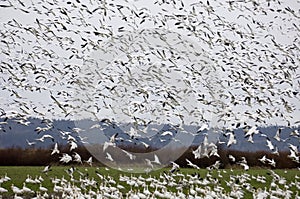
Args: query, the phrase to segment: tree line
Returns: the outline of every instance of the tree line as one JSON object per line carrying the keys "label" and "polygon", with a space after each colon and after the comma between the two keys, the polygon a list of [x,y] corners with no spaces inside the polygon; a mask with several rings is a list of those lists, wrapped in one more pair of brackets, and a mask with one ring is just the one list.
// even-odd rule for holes
{"label": "tree line", "polygon": [[[220,168],[236,168],[240,167],[238,163],[240,161],[244,158],[247,160],[247,164],[251,167],[258,167],[276,169],[289,169],[296,168],[300,167],[299,163],[293,161],[288,157],[289,153],[288,151],[282,151],[277,155],[264,151],[247,151],[249,152],[219,148],[218,151],[219,157],[215,156],[208,157],[204,157],[199,159],[195,159],[192,151],[198,147],[192,146],[182,154],[175,162],[182,167],[188,167],[186,159],[190,160],[200,168],[206,168],[212,165],[217,161],[220,161]],[[0,149],[0,166],[43,166],[51,164],[52,165],[67,165],[59,162],[62,153],[69,153],[69,146],[60,146],[60,154],[51,155],[51,150],[42,148],[29,148],[25,149],[18,147]],[[82,160],[86,160],[92,156],[88,150],[83,146],[79,146],[79,147],[73,151],[81,155]],[[151,151],[155,151],[155,149],[130,148],[126,148],[126,145],[121,147],[127,151],[145,153]],[[263,157],[265,156],[269,159],[273,159],[276,163],[275,167],[270,165],[266,163],[262,163],[259,159]],[[164,151],[165,154],[170,154],[174,153],[174,149],[169,148]],[[98,166],[104,166],[100,162],[93,158],[94,164]],[[229,158],[229,154],[235,157],[236,161],[234,162]],[[74,165],[74,162],[69,163]]]}

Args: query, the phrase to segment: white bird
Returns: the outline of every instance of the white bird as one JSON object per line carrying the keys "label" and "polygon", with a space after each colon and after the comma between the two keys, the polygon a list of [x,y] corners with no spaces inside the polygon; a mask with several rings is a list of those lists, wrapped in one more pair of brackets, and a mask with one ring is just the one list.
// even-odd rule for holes
{"label": "white bird", "polygon": [[203,144],[204,147],[208,146],[209,143],[208,142],[207,134],[205,134],[205,136],[202,144]]}
{"label": "white bird", "polygon": [[205,124],[202,125],[197,131],[197,132],[201,132],[205,130],[209,130],[209,125],[205,123]]}
{"label": "white bird", "polygon": [[239,163],[243,163],[247,164],[247,161],[245,157],[240,157],[243,159],[239,161]]}
{"label": "white bird", "polygon": [[2,187],[0,187],[0,192],[1,194],[9,192],[8,191],[8,190]]}
{"label": "white bird", "polygon": [[192,152],[194,156],[195,159],[198,159],[202,157],[202,145],[199,145],[197,149],[193,151]]}
{"label": "white bird", "polygon": [[42,192],[47,192],[49,190],[41,185],[43,184],[40,184],[39,190]]}
{"label": "white bird", "polygon": [[170,131],[166,131],[162,133],[161,136],[167,136],[168,135],[173,136],[173,133]]}
{"label": "white bird", "polygon": [[116,139],[117,135],[118,137],[118,133],[115,133],[115,134],[111,136],[109,142],[105,142],[103,147],[103,151],[105,151],[106,150],[108,146],[112,146],[115,147],[116,145],[115,143]]}
{"label": "white bird", "polygon": [[13,120],[20,124],[27,126],[31,123],[30,121],[26,121],[23,119],[19,119],[21,120]]}
{"label": "white bird", "polygon": [[142,141],[141,142],[144,146],[145,148],[149,148],[150,146],[150,145]]}
{"label": "white bird", "polygon": [[70,147],[70,151],[71,151],[77,148],[78,146],[76,142],[75,141],[71,141],[70,143],[69,141]]}
{"label": "white bird", "polygon": [[157,155],[155,153],[154,156],[154,161],[151,162],[161,165],[161,163]]}
{"label": "white bird", "polygon": [[268,163],[269,164],[274,167],[276,167],[276,161],[275,163],[274,159],[267,159]]}
{"label": "white bird", "polygon": [[294,150],[290,149],[290,154],[287,156],[290,158],[295,162],[300,163],[299,158],[299,157]]}
{"label": "white bird", "polygon": [[237,161],[236,160],[235,157],[229,154],[228,158],[233,162]]}
{"label": "white bird", "polygon": [[75,151],[73,157],[75,162],[82,163],[81,156],[77,153]]}
{"label": "white bird", "polygon": [[27,178],[25,180],[26,183],[30,183],[35,184],[36,183],[35,180],[33,180],[31,176],[27,175]]}
{"label": "white bird", "polygon": [[67,131],[59,130],[59,133],[62,135],[59,137],[63,137],[61,138],[66,139],[66,137],[64,136],[71,134],[72,132]]}
{"label": "white bird", "polygon": [[141,136],[138,134],[138,130],[134,129],[136,128],[130,127],[130,129],[128,133],[129,136],[132,137],[136,137]]}
{"label": "white bird", "polygon": [[274,134],[274,139],[278,141],[279,143],[281,139],[280,136],[281,132],[283,128],[281,127],[280,126],[277,130],[275,136]]}
{"label": "white bird", "polygon": [[68,142],[72,142],[70,141],[76,142],[76,138],[74,137],[70,134],[69,133],[67,138]]}
{"label": "white bird", "polygon": [[53,192],[58,193],[62,192],[64,189],[62,186],[59,186],[55,184],[53,188]]}
{"label": "white bird", "polygon": [[266,141],[267,142],[267,146],[271,151],[275,149],[274,145],[272,143],[268,138]]}
{"label": "white bird", "polygon": [[180,166],[174,162],[172,161],[171,160],[172,166],[171,170],[170,168],[170,173],[173,173],[179,170]]}
{"label": "white bird", "polygon": [[297,155],[299,153],[298,148],[298,147],[289,143],[289,148],[295,152]]}
{"label": "white bird", "polygon": [[248,142],[253,143],[254,143],[253,138],[253,137],[254,136],[250,135],[247,140]]}
{"label": "white bird", "polygon": [[149,159],[145,159],[147,165],[153,169],[154,167],[154,166],[150,160]]}
{"label": "white bird", "polygon": [[111,135],[110,141],[111,143],[115,143],[116,139],[116,138],[118,135],[118,133],[115,133],[112,137]]}
{"label": "white bird", "polygon": [[41,132],[50,130],[52,127],[53,126],[48,125],[45,127],[36,127],[35,131],[39,134]]}
{"label": "white bird", "polygon": [[83,131],[86,131],[83,129],[81,129],[77,127],[73,128],[72,127],[72,131],[78,134]]}
{"label": "white bird", "polygon": [[90,142],[84,141],[89,138],[87,137],[83,137],[79,135],[77,137],[79,138],[80,142],[84,144],[88,144]]}
{"label": "white bird", "polygon": [[198,169],[200,169],[197,165],[193,164],[190,160],[186,159],[186,160],[188,164],[187,165],[192,167],[193,168],[200,170]]}
{"label": "white bird", "polygon": [[228,132],[230,133],[226,133],[226,137],[227,136],[229,135],[229,139],[227,143],[227,147],[229,147],[233,144],[236,144],[237,142],[237,141],[233,132]]}
{"label": "white bird", "polygon": [[90,129],[100,128],[102,126],[99,124],[95,124],[91,126]]}
{"label": "white bird", "polygon": [[46,134],[41,137],[35,140],[42,142],[46,141],[45,140],[46,138],[47,140],[47,138],[52,140],[53,143],[54,141],[54,137],[48,134]]}
{"label": "white bird", "polygon": [[41,182],[36,176],[34,180],[35,182],[35,184],[40,184]]}
{"label": "white bird", "polygon": [[247,132],[245,135],[245,137],[249,136],[253,136],[253,134],[258,134],[259,132],[259,131],[256,126],[252,126]]}
{"label": "white bird", "polygon": [[248,164],[244,163],[239,163],[243,168],[245,171],[248,171],[250,167],[249,168]]}
{"label": "white bird", "polygon": [[271,153],[275,155],[279,156],[279,153],[277,145],[275,148]]}
{"label": "white bird", "polygon": [[51,155],[53,155],[57,153],[58,155],[60,152],[58,149],[58,145],[59,144],[55,143],[54,148],[52,150]]}
{"label": "white bird", "polygon": [[73,174],[75,170],[76,170],[74,166],[70,167],[72,168],[66,169],[66,172],[71,176],[69,177],[73,177]]}
{"label": "white bird", "polygon": [[221,163],[218,159],[214,164],[210,166],[210,168],[217,169],[219,169],[220,165],[221,167]]}
{"label": "white bird", "polygon": [[104,142],[103,149],[103,153],[109,146],[116,147],[116,144],[111,142]]}
{"label": "white bird", "polygon": [[91,166],[92,166],[92,155],[87,161],[83,161],[85,162]]}
{"label": "white bird", "polygon": [[265,154],[262,158],[258,159],[258,160],[264,164],[265,164],[267,159]]}
{"label": "white bird", "polygon": [[7,177],[7,172],[3,178],[4,182],[10,181],[11,179],[8,175]]}
{"label": "white bird", "polygon": [[300,135],[297,129],[295,130],[294,130],[290,133],[290,137],[291,136],[299,137]]}
{"label": "white bird", "polygon": [[15,186],[14,185],[13,183],[11,186],[11,190],[12,190],[14,194],[22,194],[23,192],[23,190]]}
{"label": "white bird", "polygon": [[68,154],[64,153],[60,160],[60,162],[66,163],[70,163],[68,162],[72,161],[72,157]]}
{"label": "white bird", "polygon": [[43,182],[44,180],[40,175],[38,179],[40,182]]}
{"label": "white bird", "polygon": [[30,146],[32,146],[36,144],[36,142],[30,142],[26,139],[27,144]]}
{"label": "white bird", "polygon": [[131,159],[129,160],[133,160],[137,157],[136,156],[130,153],[125,150],[122,149],[122,151]]}
{"label": "white bird", "polygon": [[111,155],[107,152],[106,153],[106,159],[108,159],[108,160],[113,162],[114,161]]}
{"label": "white bird", "polygon": [[34,193],[34,191],[27,187],[26,186],[24,181],[22,189],[23,194],[24,193]]}
{"label": "white bird", "polygon": [[42,172],[44,173],[48,173],[47,172],[51,171],[51,165],[46,165],[48,166],[45,166]]}

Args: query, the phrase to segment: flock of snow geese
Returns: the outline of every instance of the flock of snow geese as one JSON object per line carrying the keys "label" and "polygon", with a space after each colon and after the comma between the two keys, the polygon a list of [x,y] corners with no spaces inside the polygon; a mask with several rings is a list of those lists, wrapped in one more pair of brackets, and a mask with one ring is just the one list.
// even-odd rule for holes
{"label": "flock of snow geese", "polygon": [[[297,191],[293,194],[293,190],[300,190],[300,178],[297,174],[294,179],[288,184],[286,178],[279,175],[272,170],[267,171],[271,181],[267,181],[266,176],[260,175],[252,175],[245,173],[237,174],[232,170],[217,170],[217,178],[210,170],[203,176],[196,172],[192,174],[184,174],[180,172],[172,173],[162,172],[159,176],[155,177],[151,176],[145,177],[141,175],[121,175],[115,178],[106,173],[97,171],[100,168],[96,168],[97,178],[90,177],[76,169],[71,172],[67,172],[71,180],[64,177],[51,177],[50,182],[53,189],[43,187],[44,179],[41,175],[34,177],[28,175],[21,188],[11,184],[11,191],[15,194],[15,198],[29,197],[34,198],[112,198],[116,199],[123,198],[137,199],[156,198],[200,199],[201,198],[209,199],[218,198],[240,198],[249,197],[262,199],[265,198],[300,198]],[[1,184],[12,180],[6,175],[0,178]],[[253,186],[250,182],[261,183],[265,185],[264,189]],[[7,193],[7,189],[0,187],[0,194]],[[223,175],[228,175],[228,172],[230,176],[228,181],[223,179]],[[28,185],[35,185],[37,189],[28,188]],[[74,177],[76,172],[80,173],[79,177]],[[124,192],[126,186],[129,187],[129,191]]]}
{"label": "flock of snow geese", "polygon": [[[41,124],[34,130],[38,137],[34,140],[25,140],[29,146],[50,140],[55,144],[50,155],[60,155],[59,163],[85,163],[92,166],[93,156],[84,161],[76,150],[79,144],[87,143],[88,138],[80,135],[82,131],[90,130],[79,127],[73,128],[69,131],[59,130],[60,137],[67,141],[69,152],[61,154],[59,147],[52,130],[56,128],[53,122],[54,118],[65,118],[69,120],[84,119],[87,114],[89,119],[107,122],[111,124],[117,123],[118,114],[123,114],[136,128],[130,138],[134,139],[144,133],[140,128],[159,121],[172,123],[182,130],[184,125],[199,125],[198,133],[203,130],[218,128],[223,135],[228,138],[225,144],[228,148],[238,143],[234,129],[243,128],[245,137],[252,144],[257,137],[265,139],[267,148],[274,154],[279,155],[275,142],[285,142],[290,153],[287,157],[300,165],[299,152],[300,134],[297,129],[290,132],[287,139],[282,139],[282,128],[279,127],[272,137],[261,132],[258,128],[262,126],[275,125],[298,129],[300,122],[299,114],[300,78],[299,68],[300,18],[299,1],[293,0],[289,1],[271,0],[228,1],[156,0],[146,2],[141,0],[91,1],[76,0],[72,1],[41,0],[37,1],[3,0],[0,4],[0,36],[0,85],[1,116],[0,131],[4,131],[8,119],[13,119],[24,127],[30,125],[29,117],[43,118]],[[240,188],[247,185],[254,198],[269,198],[284,197],[288,198],[291,194],[290,187],[295,186],[300,190],[298,176],[292,184],[285,184],[284,180],[274,172],[270,171],[273,178],[270,190],[254,189],[249,183],[250,178],[263,181],[263,176],[250,176],[246,173],[233,177],[226,185],[232,190],[226,193],[217,180],[208,175],[200,178],[191,175],[181,176],[178,163],[172,162],[170,173],[163,173],[160,179],[120,176],[120,180],[130,185],[131,189],[125,196],[129,198],[242,198],[245,193]],[[120,198],[122,186],[114,184],[110,176],[99,175],[100,181],[84,177],[68,182],[63,178],[51,180],[54,185],[53,192],[61,193],[63,198],[81,198],[85,197],[112,198]],[[217,145],[222,141],[210,141],[209,130],[204,140],[193,153],[195,159],[206,157],[219,157]],[[40,184],[36,197],[49,197],[47,188],[42,186],[42,177],[33,179],[29,176],[21,189],[13,185],[11,188],[16,197],[25,193],[35,193],[25,185],[32,182]],[[115,162],[114,157],[106,149],[116,147],[116,142],[119,138],[116,132],[104,145],[103,150],[108,161]],[[154,155],[153,159],[145,159],[150,169],[155,165],[160,165],[162,157]],[[262,163],[276,168],[276,162],[265,155],[258,160]],[[236,162],[246,170],[249,169],[246,158]],[[173,85],[168,85],[173,73],[180,74]],[[135,161],[135,155],[123,150],[131,161]],[[182,192],[182,186],[189,186],[189,196]],[[221,163],[217,160],[210,168],[218,169]],[[188,165],[197,170],[198,166],[187,159]],[[0,179],[0,185],[11,179],[5,176]],[[194,100],[197,104],[187,104],[185,100],[190,100],[191,95]],[[47,174],[52,168],[47,165],[42,172]],[[168,187],[176,187],[176,192],[169,192]],[[278,187],[277,183],[285,185],[283,190]],[[289,138],[297,139],[297,144],[291,142]],[[149,191],[148,186],[156,188],[154,192]],[[6,193],[6,189],[0,187],[0,193]],[[235,156],[229,155],[230,160],[235,162]],[[164,136],[172,135],[172,132],[164,132]],[[207,187],[199,186],[213,184],[213,188]],[[176,82],[181,82],[185,86],[177,86]],[[119,103],[129,107],[117,107]],[[150,36],[156,39],[151,44]],[[72,181],[76,181],[81,186],[76,186]],[[75,168],[68,171],[71,176]],[[145,147],[149,147],[148,143],[143,143]]]}

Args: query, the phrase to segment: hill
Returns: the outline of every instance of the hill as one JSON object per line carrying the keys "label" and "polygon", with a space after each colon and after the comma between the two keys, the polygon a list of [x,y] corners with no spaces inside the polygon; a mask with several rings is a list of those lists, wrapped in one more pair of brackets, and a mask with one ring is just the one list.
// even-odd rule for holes
{"label": "hill", "polygon": [[[227,148],[228,137],[222,130],[218,130],[217,133],[209,131],[206,129],[197,132],[198,126],[184,126],[184,131],[180,131],[172,126],[167,124],[157,125],[159,124],[150,124],[146,127],[136,127],[132,124],[120,124],[110,123],[105,120],[98,122],[87,120],[82,121],[56,120],[51,121],[34,118],[28,118],[26,124],[18,119],[14,118],[8,119],[1,118],[0,144],[0,148],[8,148],[15,147],[26,148],[30,147],[41,148],[47,148],[54,144],[51,139],[47,139],[43,142],[36,140],[44,135],[48,134],[52,136],[56,142],[62,145],[67,144],[66,135],[68,132],[77,139],[86,137],[89,142],[102,144],[110,139],[110,136],[117,135],[116,144],[123,145],[130,147],[138,147],[148,145],[152,148],[161,148],[169,144],[175,147],[185,145],[193,145],[197,146],[203,142],[205,135],[209,141],[216,143],[223,148]],[[266,142],[268,138],[279,151],[287,151],[289,143],[299,146],[299,136],[291,136],[291,133],[300,128],[292,128],[280,126],[269,126],[267,127],[258,127],[260,133],[253,136],[253,144],[246,139],[244,130],[240,128],[233,130],[237,143],[230,146],[229,149],[243,151],[267,151],[268,149]],[[147,133],[142,133],[134,134],[133,129],[146,129]],[[274,137],[279,127],[281,130],[280,137],[280,141],[276,140]],[[86,131],[78,132],[78,126],[88,129]],[[26,140],[30,142],[35,142],[34,146],[29,146]],[[79,145],[83,145],[84,142],[78,142]],[[177,140],[176,143],[171,141]]]}

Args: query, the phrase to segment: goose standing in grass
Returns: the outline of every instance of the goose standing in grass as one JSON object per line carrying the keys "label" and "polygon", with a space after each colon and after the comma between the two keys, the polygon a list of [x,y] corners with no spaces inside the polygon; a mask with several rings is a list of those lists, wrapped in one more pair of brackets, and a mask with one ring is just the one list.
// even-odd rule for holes
{"label": "goose standing in grass", "polygon": [[0,194],[7,193],[8,191],[8,190],[0,186]]}
{"label": "goose standing in grass", "polygon": [[11,184],[11,189],[15,195],[16,194],[19,195],[23,193],[23,190],[17,187],[13,184]]}
{"label": "goose standing in grass", "polygon": [[48,189],[42,186],[42,184],[40,184],[39,189],[41,192],[48,192]]}
{"label": "goose standing in grass", "polygon": [[43,180],[43,178],[41,176],[39,177],[36,176],[34,180],[35,182],[35,184],[40,184]]}
{"label": "goose standing in grass", "polygon": [[27,187],[24,181],[22,189],[23,194],[24,193],[28,193],[26,194],[30,193],[34,193],[34,191]]}
{"label": "goose standing in grass", "polygon": [[3,182],[11,181],[11,179],[7,174],[7,172],[3,178]]}

